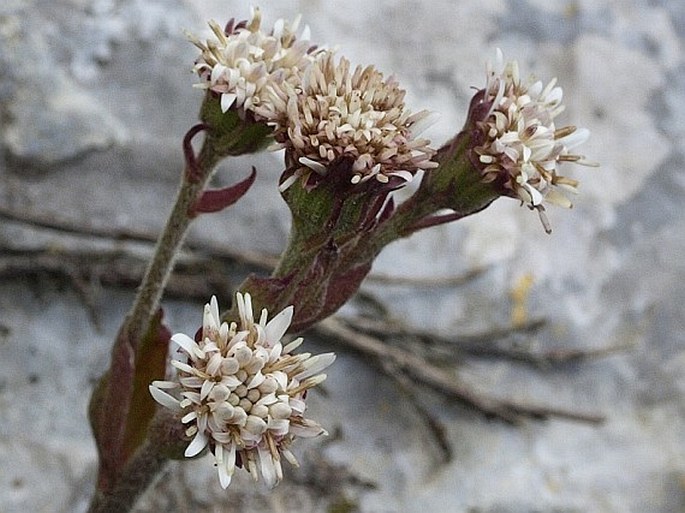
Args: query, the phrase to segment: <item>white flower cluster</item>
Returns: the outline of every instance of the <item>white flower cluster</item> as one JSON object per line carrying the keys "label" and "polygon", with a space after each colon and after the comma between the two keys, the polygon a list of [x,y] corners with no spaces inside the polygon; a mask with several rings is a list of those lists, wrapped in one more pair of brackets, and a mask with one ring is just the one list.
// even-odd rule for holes
{"label": "white flower cluster", "polygon": [[202,80],[197,86],[221,95],[221,108],[224,113],[231,108],[240,109],[273,126],[278,143],[274,148],[291,150],[297,170],[281,187],[283,191],[301,176],[305,182],[313,170],[319,176],[327,174],[330,164],[341,158],[352,160],[350,182],[361,183],[375,177],[378,182],[386,183],[394,176],[408,182],[418,170],[438,166],[430,160],[436,152],[429,147],[429,141],[417,137],[431,122],[430,112],[422,111],[412,115],[404,106],[404,92],[393,77],[384,80],[383,75],[371,66],[350,71],[350,63],[342,57],[337,65],[332,52],[312,46],[308,27],[296,38],[299,17],[291,24],[279,19],[269,34],[260,31],[261,17],[259,9],[254,8],[250,22],[231,23],[223,30],[215,21],[209,24],[216,38],[203,42],[189,35],[192,41],[202,52],[194,68]]}
{"label": "white flower cluster", "polygon": [[[281,340],[291,322],[294,307],[287,307],[267,323],[267,311],[263,310],[258,322],[254,321],[250,295],[237,293],[236,297],[239,313],[239,323],[221,323],[215,296],[205,307],[201,340],[197,342],[185,334],[175,334],[171,339],[186,356],[171,361],[179,375],[178,381],[155,381],[149,387],[151,395],[161,405],[184,414],[180,422],[187,425],[186,435],[193,438],[184,455],[192,458],[208,446],[214,457],[221,485],[224,489],[230,484],[236,465],[243,465],[257,481],[260,472],[267,485],[273,486],[283,478],[281,455],[296,466],[298,462],[288,448],[296,437],[313,437],[326,432],[318,423],[304,417],[306,391],[320,383],[327,377],[320,373],[334,361],[336,355],[329,353],[313,356],[309,352],[295,355],[291,352],[302,343],[301,337],[283,347]],[[180,389],[180,400],[167,392]]]}
{"label": "white flower cluster", "polygon": [[312,172],[325,177],[331,164],[342,158],[349,158],[351,162],[350,180],[354,185],[375,178],[378,182],[386,183],[394,176],[409,182],[418,169],[425,169],[437,166],[431,159],[436,152],[429,147],[430,141],[416,137],[430,124],[432,116],[425,110],[412,115],[404,103],[405,92],[393,77],[386,80],[373,66],[357,67],[351,72],[349,60],[342,58],[337,62],[331,51],[319,55],[315,62],[301,73],[301,82],[298,86],[285,82],[276,87],[269,88],[272,112],[261,111],[264,116],[272,120],[276,126],[275,139],[290,152],[297,167],[294,174],[281,185],[281,190],[285,190],[300,177],[305,183]]}
{"label": "white flower cluster", "polygon": [[298,79],[297,72],[306,68],[313,60],[316,52],[311,52],[310,32],[306,26],[299,38],[295,35],[299,22],[299,17],[291,24],[281,19],[276,22],[271,32],[267,34],[260,30],[261,14],[259,8],[253,8],[250,22],[243,22],[234,26],[231,21],[224,31],[214,20],[208,23],[216,38],[203,42],[189,34],[191,40],[202,52],[194,68],[202,80],[198,87],[211,90],[221,95],[221,107],[224,113],[233,106],[253,112],[265,102],[267,87]]}
{"label": "white flower cluster", "polygon": [[551,231],[544,212],[543,200],[569,208],[572,202],[561,191],[576,193],[578,182],[558,174],[558,165],[562,162],[572,162],[584,165],[597,165],[584,159],[581,155],[571,154],[571,150],[588,139],[590,131],[570,126],[556,129],[554,120],[564,109],[562,102],[563,91],[553,79],[544,88],[542,82],[531,80],[524,82],[520,79],[518,63],[514,61],[504,64],[502,52],[498,50],[496,66],[489,65],[483,103],[492,104],[486,116],[476,124],[482,135],[482,143],[474,148],[480,164],[485,181],[498,183],[530,208],[537,210],[546,230]]}

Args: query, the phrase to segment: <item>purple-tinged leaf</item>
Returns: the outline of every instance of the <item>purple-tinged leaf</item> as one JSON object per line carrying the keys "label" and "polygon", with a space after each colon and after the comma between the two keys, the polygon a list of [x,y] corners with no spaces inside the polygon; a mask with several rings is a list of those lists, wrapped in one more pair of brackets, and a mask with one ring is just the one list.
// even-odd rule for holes
{"label": "purple-tinged leaf", "polygon": [[186,166],[186,176],[189,182],[196,182],[200,180],[202,174],[198,164],[195,152],[192,146],[192,138],[200,132],[205,130],[209,127],[203,123],[199,123],[190,128],[183,138],[183,149]]}
{"label": "purple-tinged leaf", "polygon": [[256,170],[253,166],[250,176],[238,183],[234,185],[220,189],[207,190],[202,193],[200,197],[191,208],[190,215],[193,216],[203,213],[211,213],[218,212],[237,202],[247,192],[254,182],[256,175]]}

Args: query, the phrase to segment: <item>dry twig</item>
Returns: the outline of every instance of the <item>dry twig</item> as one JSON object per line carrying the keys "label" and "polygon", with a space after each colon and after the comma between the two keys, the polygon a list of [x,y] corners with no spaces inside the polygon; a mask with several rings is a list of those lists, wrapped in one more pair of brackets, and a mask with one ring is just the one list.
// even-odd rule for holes
{"label": "dry twig", "polygon": [[555,417],[590,423],[599,423],[604,420],[602,415],[577,412],[495,398],[474,390],[472,387],[462,382],[454,375],[399,347],[387,344],[376,338],[358,332],[348,327],[338,319],[331,317],[321,322],[312,329],[326,339],[340,341],[348,348],[371,357],[378,362],[388,362],[410,378],[448,397],[480,411],[489,416],[511,423],[517,423],[525,417],[543,419]]}
{"label": "dry twig", "polygon": [[429,358],[444,361],[454,361],[466,355],[488,358],[502,358],[530,365],[539,368],[548,368],[607,356],[630,348],[624,344],[595,349],[569,349],[563,348],[544,351],[532,351],[525,347],[504,347],[497,342],[515,337],[528,336],[536,333],[547,325],[546,319],[534,319],[522,325],[494,329],[470,335],[456,335],[448,337],[435,332],[408,328],[400,321],[392,319],[357,317],[340,319],[349,327],[385,341],[392,339],[406,339],[421,343],[427,350]]}
{"label": "dry twig", "polygon": [[438,463],[445,465],[451,462],[453,458],[454,452],[448,439],[445,427],[441,421],[429,412],[422,402],[417,396],[417,391],[409,377],[390,362],[382,360],[379,363],[384,372],[393,379],[400,387],[405,398],[409,400],[421,419],[425,424],[440,450],[440,458]]}
{"label": "dry twig", "polygon": [[378,273],[373,273],[367,278],[369,282],[380,285],[405,286],[415,288],[452,288],[462,286],[479,277],[486,272],[487,268],[474,268],[461,275],[440,277],[425,277],[421,278],[413,277],[394,276]]}
{"label": "dry twig", "polygon": [[[138,242],[154,244],[157,240],[159,234],[119,228],[89,226],[85,226],[76,222],[64,219],[58,219],[53,216],[44,216],[31,213],[19,212],[0,206],[0,218],[42,228],[79,236],[94,237],[110,240],[129,242]],[[260,252],[238,251],[219,245],[213,245],[206,242],[200,243],[188,241],[186,245],[189,250],[202,253],[209,258],[223,258],[259,269],[270,270],[274,268],[277,263],[277,258]]]}

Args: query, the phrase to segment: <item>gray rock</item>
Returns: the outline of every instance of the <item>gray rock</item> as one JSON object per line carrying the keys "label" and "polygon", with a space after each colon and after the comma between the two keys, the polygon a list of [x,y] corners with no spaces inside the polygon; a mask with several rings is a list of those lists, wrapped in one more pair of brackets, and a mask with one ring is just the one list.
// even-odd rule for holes
{"label": "gray rock", "polygon": [[[546,318],[547,328],[509,342],[529,350],[629,348],[601,358],[545,370],[504,360],[463,356],[445,365],[461,379],[484,393],[579,411],[602,411],[608,419],[601,427],[556,420],[513,427],[494,422],[421,388],[412,403],[403,390],[362,358],[340,349],[323,393],[310,396],[311,415],[324,423],[332,436],[295,446],[303,468],[286,470],[286,481],[270,493],[241,473],[228,492],[221,490],[208,460],[172,464],[141,502],[138,511],[313,511],[513,513],[679,513],[685,510],[685,250],[683,116],[685,110],[682,2],[499,0],[472,2],[320,2],[311,0],[263,5],[266,24],[302,12],[316,39],[334,44],[355,63],[373,63],[405,84],[412,109],[431,108],[443,116],[427,135],[439,144],[461,127],[472,87],[484,83],[484,63],[498,47],[544,80],[557,75],[566,95],[567,122],[589,127],[594,136],[582,150],[602,168],[573,170],[583,186],[572,211],[549,210],[554,233],[545,236],[535,215],[503,198],[475,217],[392,244],[377,260],[373,273],[414,278],[453,278],[481,268],[485,272],[457,287],[410,287],[369,281],[362,287],[408,326],[456,338],[510,325],[513,312],[511,291],[530,276],[533,283],[525,302],[529,318]],[[206,34],[205,19],[245,18],[250,14],[242,1],[210,0],[3,1],[0,12],[0,207],[104,229],[159,231],[170,208],[182,163],[179,141],[196,119],[200,98],[190,71],[195,54],[181,29]],[[132,299],[131,291],[94,286],[94,309],[101,321],[98,329],[71,282],[44,273],[0,280],[0,457],[0,510],[4,512],[84,511],[93,486],[96,456],[85,414],[92,384],[107,366],[110,343]],[[278,154],[226,161],[216,178],[217,186],[236,182],[254,163],[260,172],[255,186],[234,209],[198,220],[189,239],[238,250],[277,253],[286,241],[289,219],[274,185],[283,165]],[[146,257],[149,245],[81,237],[4,220],[0,225],[0,271],[8,255],[31,251],[125,251]],[[166,321],[174,331],[192,331],[200,319],[200,304],[165,299]],[[455,457],[448,463],[426,420],[429,413],[442,423]],[[331,342],[307,339],[311,351],[331,350]],[[344,308],[349,315],[369,308],[357,302]]]}

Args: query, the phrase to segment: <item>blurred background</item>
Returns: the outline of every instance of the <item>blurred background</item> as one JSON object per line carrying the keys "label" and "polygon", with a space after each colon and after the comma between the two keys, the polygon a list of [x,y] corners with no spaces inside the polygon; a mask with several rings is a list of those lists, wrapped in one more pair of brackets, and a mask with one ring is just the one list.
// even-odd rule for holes
{"label": "blurred background", "polygon": [[[484,85],[485,63],[497,49],[545,82],[557,76],[568,108],[559,123],[586,126],[594,135],[580,150],[602,167],[569,170],[582,183],[573,210],[548,209],[553,235],[545,235],[536,215],[505,198],[466,221],[429,230],[385,249],[358,297],[339,314],[352,325],[370,319],[387,328],[373,335],[440,367],[479,396],[605,417],[602,424],[559,417],[508,424],[485,416],[452,397],[415,383],[315,331],[306,336],[311,351],[335,350],[339,356],[321,393],[310,396],[311,416],[327,427],[331,436],[295,446],[301,469],[286,469],[286,481],[270,493],[242,473],[227,492],[221,489],[208,459],[172,465],[141,502],[138,512],[228,511],[533,513],[676,513],[685,511],[685,184],[683,144],[685,133],[685,2],[670,0],[480,0],[382,1],[283,0],[263,3],[264,25],[301,13],[315,40],[335,46],[355,64],[372,64],[404,85],[411,110],[436,110],[442,117],[426,134],[437,147],[460,129],[473,88]],[[191,68],[197,53],[182,31],[208,36],[207,19],[248,18],[250,4],[238,0],[4,0],[0,6],[0,459],[0,512],[84,512],[98,467],[85,411],[93,384],[107,366],[110,343],[130,303],[154,240],[170,209],[182,166],[181,137],[195,122],[201,98]],[[286,241],[290,217],[275,188],[283,157],[274,153],[224,162],[215,184],[232,184],[257,165],[258,182],[234,208],[197,220],[163,305],[171,331],[193,332],[201,321],[201,305],[215,292],[227,307],[232,289],[247,272],[265,272]]]}

